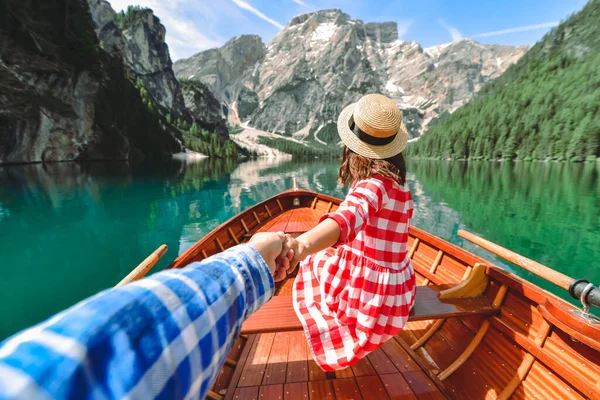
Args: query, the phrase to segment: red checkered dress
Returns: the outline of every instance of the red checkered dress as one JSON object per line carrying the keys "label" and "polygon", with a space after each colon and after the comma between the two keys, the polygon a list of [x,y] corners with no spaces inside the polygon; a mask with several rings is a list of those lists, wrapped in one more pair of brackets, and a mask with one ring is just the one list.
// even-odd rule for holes
{"label": "red checkered dress", "polygon": [[336,246],[307,257],[301,264],[293,289],[294,308],[302,324],[315,361],[326,371],[338,370],[350,366],[383,344],[403,328],[407,320],[414,301],[416,286],[413,268],[407,254],[408,228],[413,209],[410,191],[390,178],[374,177],[354,184],[351,190],[336,212],[326,214],[320,219],[333,218],[341,227],[340,239]]}

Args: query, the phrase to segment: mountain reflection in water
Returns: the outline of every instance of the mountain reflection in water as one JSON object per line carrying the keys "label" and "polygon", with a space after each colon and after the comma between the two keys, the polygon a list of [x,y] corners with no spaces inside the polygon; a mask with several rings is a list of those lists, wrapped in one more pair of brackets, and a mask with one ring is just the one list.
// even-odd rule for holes
{"label": "mountain reflection in water", "polygon": [[[292,186],[295,177],[300,187],[343,198],[347,190],[336,183],[339,165],[337,161],[301,161],[262,159],[239,164],[229,161],[207,159],[192,163],[175,162],[151,167],[101,163],[12,166],[0,168],[0,302],[2,309],[1,339],[116,283],[158,246],[164,243],[170,248],[156,270],[164,268],[171,260],[221,223],[247,208]],[[414,225],[499,263],[497,259],[460,239],[456,233],[458,229],[467,229],[572,276],[600,282],[597,260],[600,256],[600,189],[597,164],[472,163],[425,161],[410,161],[408,179],[415,203]],[[516,268],[501,264],[564,297],[563,293]]]}

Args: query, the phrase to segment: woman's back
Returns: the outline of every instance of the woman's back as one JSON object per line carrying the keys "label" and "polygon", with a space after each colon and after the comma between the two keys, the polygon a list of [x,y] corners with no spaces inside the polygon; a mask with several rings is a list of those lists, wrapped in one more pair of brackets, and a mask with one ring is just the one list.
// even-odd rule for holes
{"label": "woman's back", "polygon": [[340,237],[340,242],[347,242],[339,247],[358,257],[364,257],[379,266],[396,270],[401,270],[410,262],[407,257],[408,247],[408,234],[409,222],[413,212],[413,206],[411,193],[405,185],[401,185],[390,178],[375,176],[369,179],[357,182],[352,187],[351,191],[336,212],[328,215],[335,219],[334,214],[340,215],[338,222],[345,221],[348,228]]}

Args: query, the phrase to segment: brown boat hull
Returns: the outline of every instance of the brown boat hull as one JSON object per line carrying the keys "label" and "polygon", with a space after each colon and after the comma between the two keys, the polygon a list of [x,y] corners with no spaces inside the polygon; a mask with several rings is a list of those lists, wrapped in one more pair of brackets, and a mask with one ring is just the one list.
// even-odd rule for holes
{"label": "brown boat hull", "polygon": [[[328,376],[320,370],[310,358],[301,332],[262,333],[239,339],[211,392],[211,398],[312,398],[454,398],[459,399],[506,398],[570,399],[583,398],[600,398],[600,327],[586,321],[572,312],[573,306],[535,285],[427,232],[411,227],[409,243],[418,284],[442,288],[458,284],[468,275],[476,263],[484,264],[489,281],[483,295],[500,308],[497,314],[410,322],[398,336],[351,368]],[[258,231],[281,230],[298,235],[316,225],[320,216],[337,208],[339,199],[303,190],[284,192],[245,211],[221,225],[175,260],[170,267],[177,268],[202,259],[246,240]],[[292,279],[277,287],[277,296],[290,295]]]}

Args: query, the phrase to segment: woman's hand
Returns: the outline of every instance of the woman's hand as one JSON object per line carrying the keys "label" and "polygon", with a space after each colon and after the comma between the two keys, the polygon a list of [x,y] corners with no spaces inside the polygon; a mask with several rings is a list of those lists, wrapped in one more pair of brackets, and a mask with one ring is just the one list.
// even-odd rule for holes
{"label": "woman's hand", "polygon": [[290,235],[286,233],[284,244],[283,242],[282,250],[279,256],[276,261],[278,265],[285,270],[287,274],[292,274],[299,262],[303,260],[307,255],[306,249],[306,245],[301,241],[294,238]]}
{"label": "woman's hand", "polygon": [[295,238],[288,234],[285,234],[285,240],[280,254],[275,261],[280,268],[284,268],[287,274],[291,274],[300,262],[310,255],[332,246],[337,243],[341,232],[340,227],[337,222],[328,217],[314,228]]}
{"label": "woman's hand", "polygon": [[279,259],[282,252],[283,244],[286,239],[286,235],[282,232],[265,232],[263,233],[258,233],[251,237],[251,238],[247,244],[254,248],[264,259],[274,277],[274,281],[277,282],[283,280],[286,276],[286,268],[275,260]]}

